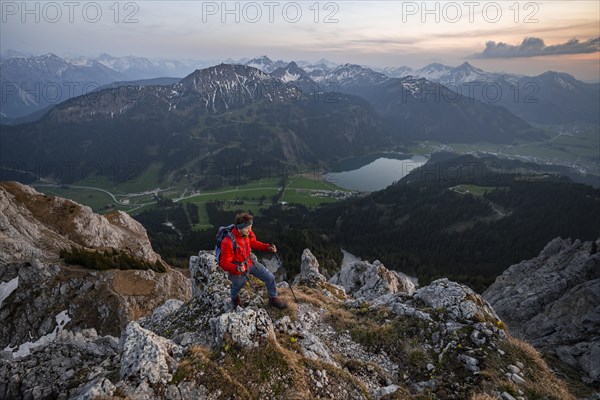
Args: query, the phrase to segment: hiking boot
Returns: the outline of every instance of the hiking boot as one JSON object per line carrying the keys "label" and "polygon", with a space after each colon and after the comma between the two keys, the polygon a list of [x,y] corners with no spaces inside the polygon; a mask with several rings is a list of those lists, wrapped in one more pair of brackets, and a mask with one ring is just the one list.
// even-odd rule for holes
{"label": "hiking boot", "polygon": [[288,306],[286,302],[282,300],[277,297],[273,297],[269,299],[269,304],[279,309],[284,309],[288,308]]}
{"label": "hiking boot", "polygon": [[236,298],[232,299],[232,305],[234,309],[238,307],[243,307],[241,301],[239,294]]}

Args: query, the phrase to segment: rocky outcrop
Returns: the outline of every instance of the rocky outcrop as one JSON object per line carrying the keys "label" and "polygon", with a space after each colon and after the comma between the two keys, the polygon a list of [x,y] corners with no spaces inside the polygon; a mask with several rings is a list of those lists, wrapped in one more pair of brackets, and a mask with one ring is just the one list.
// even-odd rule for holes
{"label": "rocky outcrop", "polygon": [[56,327],[55,316],[65,310],[70,319],[65,327],[70,330],[94,328],[101,335],[119,336],[130,321],[152,314],[153,310],[169,299],[186,300],[190,298],[190,282],[181,272],[169,269],[164,273],[136,270],[122,271],[118,270],[96,271],[56,263],[44,262],[35,259],[30,262],[8,264],[0,263],[0,281],[5,282],[18,281],[18,285],[2,303],[0,310],[0,349],[10,346],[16,348],[29,341],[33,342],[53,331]]}
{"label": "rocky outcrop", "polygon": [[190,257],[189,268],[192,287],[192,293],[193,297],[204,303],[212,305],[218,305],[217,312],[222,311],[230,305],[230,298],[228,291],[229,281],[226,274],[217,264],[214,251],[200,251],[198,255]]}
{"label": "rocky outcrop", "polygon": [[259,339],[265,337],[274,336],[272,321],[266,311],[262,309],[256,311],[252,309],[245,309],[239,312],[231,312],[223,314],[210,320],[210,324],[214,334],[216,346],[221,346],[228,340],[243,347],[253,348],[259,346]]}
{"label": "rocky outcrop", "polygon": [[64,198],[43,195],[30,187],[16,182],[0,182],[0,189],[0,260],[7,262],[26,262],[32,259],[49,260],[58,258],[61,250],[68,250],[74,247],[102,250],[107,249],[120,249],[143,261],[153,264],[158,263],[165,265],[159,255],[153,251],[146,232],[142,225],[121,210],[105,216],[96,214],[90,208]]}
{"label": "rocky outcrop", "polygon": [[428,306],[435,309],[445,309],[455,320],[462,321],[485,320],[495,322],[499,321],[499,318],[491,306],[477,294],[467,286],[456,283],[445,278],[434,281],[430,285],[416,291],[414,297],[421,300]]}
{"label": "rocky outcrop", "polygon": [[311,253],[309,249],[305,249],[302,254],[301,263],[300,273],[295,277],[294,282],[295,285],[317,286],[319,282],[324,282],[327,280],[319,271],[319,264],[315,256]]}
{"label": "rocky outcrop", "polygon": [[597,251],[600,241],[583,243],[578,240],[556,238],[547,244],[536,258],[524,261],[507,269],[483,295],[491,304],[515,336],[526,339],[539,349],[556,355],[561,361],[583,372],[583,380],[592,383],[600,384],[600,310],[600,255]]}
{"label": "rocky outcrop", "polygon": [[[7,327],[0,326],[3,341],[11,346],[0,354],[0,398],[27,398],[90,399],[94,398],[163,399],[258,398],[262,399],[317,398],[337,399],[438,398],[450,399],[519,398],[533,392],[538,398],[573,399],[563,386],[527,348],[513,342],[486,301],[465,286],[443,279],[416,291],[411,281],[378,263],[356,262],[345,267],[331,282],[325,281],[315,257],[307,249],[302,256],[302,272],[296,281],[295,300],[287,289],[278,293],[291,305],[286,311],[267,307],[264,284],[256,280],[257,293],[248,289],[241,292],[243,307],[231,307],[228,275],[217,266],[213,252],[203,251],[189,259],[190,282],[169,269],[167,273],[148,271],[92,271],[45,260],[0,264],[2,277],[0,316]],[[15,346],[26,340],[29,330],[37,335],[52,333],[43,340],[38,340],[28,353],[15,356]],[[185,290],[193,292],[192,299],[185,298]],[[84,328],[94,324],[99,331]]]}
{"label": "rocky outcrop", "polygon": [[132,322],[127,327],[121,339],[121,350],[122,354],[121,358],[120,379],[132,382],[137,386],[145,384],[154,385],[160,384],[165,385],[172,379],[172,375],[175,371],[177,366],[176,358],[181,357],[181,348],[171,341],[155,334],[143,328],[136,322]]}
{"label": "rocky outcrop", "polygon": [[346,293],[358,299],[362,298],[369,300],[389,293],[393,294],[400,293],[412,294],[415,290],[415,284],[406,276],[397,272],[388,270],[383,264],[377,260],[371,264],[365,261],[360,261],[349,264],[331,278],[330,282],[345,288]]}
{"label": "rocky outcrop", "polygon": [[176,311],[185,304],[183,301],[176,299],[169,299],[163,304],[155,309],[152,315],[148,317],[144,317],[139,320],[149,324],[158,322],[166,318],[170,315]]}
{"label": "rocky outcrop", "polygon": [[[105,216],[95,214],[88,208],[66,199],[42,195],[30,187],[14,182],[1,182],[0,187],[0,317],[0,349],[10,348],[13,356],[21,354],[17,349],[46,337],[60,328],[56,317],[63,314],[64,328],[73,331],[94,329],[101,335],[119,336],[130,321],[152,314],[153,310],[169,299],[189,300],[191,293],[189,280],[181,273],[168,267],[152,249],[144,228],[125,213],[116,213]],[[162,266],[163,274],[150,270],[95,270],[67,264],[59,256],[62,249],[84,248],[92,252],[112,248],[120,254],[128,254],[127,259]]]}
{"label": "rocky outcrop", "polygon": [[112,394],[113,385],[110,380],[118,370],[120,361],[119,346],[118,339],[110,336],[98,336],[94,328],[75,333],[65,330],[58,333],[56,339],[45,346],[33,351],[31,355],[16,362],[0,356],[0,398],[6,399],[37,398],[72,399],[70,398],[91,399],[93,395]]}
{"label": "rocky outcrop", "polygon": [[[505,382],[489,393],[497,398],[511,396],[504,388],[513,385],[525,388],[535,384],[536,378],[526,371],[538,368],[506,354],[516,354],[494,311],[483,298],[465,286],[442,279],[412,293],[400,291],[397,277],[380,264],[355,263],[356,271],[346,271],[348,277],[362,277],[363,286],[355,285],[349,292],[359,293],[360,297],[331,296],[332,283],[319,279],[318,262],[306,250],[303,255],[304,275],[296,280],[299,303],[287,298],[291,305],[285,316],[273,309],[273,322],[263,309],[264,305],[251,291],[242,291],[242,300],[249,305],[234,310],[229,304],[228,281],[225,273],[215,265],[214,253],[202,251],[190,259],[190,273],[194,286],[194,299],[175,308],[163,318],[148,318],[144,326],[187,350],[197,346],[220,351],[218,366],[230,366],[226,376],[245,386],[256,387],[254,398],[287,398],[290,392],[301,398],[359,399],[392,396],[403,398],[415,398],[426,393],[435,393],[442,398],[457,399],[469,398],[469,394]],[[208,399],[216,393],[204,379],[189,377],[187,388],[201,391]],[[245,380],[253,374],[253,363],[259,363],[261,374],[270,378],[262,383]],[[279,395],[266,382],[287,382]],[[496,376],[496,382],[481,386],[479,376]],[[235,366],[227,360],[242,360],[245,372],[236,373]],[[389,279],[369,280],[369,270]],[[265,299],[266,293],[261,282],[255,283]],[[515,388],[514,394],[517,398],[525,392]],[[306,382],[307,386],[296,386],[293,382]],[[514,368],[517,364],[523,366],[517,372]],[[187,365],[185,355],[180,365]]]}

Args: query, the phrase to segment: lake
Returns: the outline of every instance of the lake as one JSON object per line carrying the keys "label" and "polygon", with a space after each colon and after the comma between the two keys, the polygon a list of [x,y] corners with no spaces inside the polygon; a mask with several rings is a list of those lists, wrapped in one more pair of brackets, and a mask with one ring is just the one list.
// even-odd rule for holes
{"label": "lake", "polygon": [[[362,191],[375,191],[380,190],[401,179],[413,170],[426,163],[429,159],[425,156],[419,155],[407,156],[399,154],[382,156],[360,166],[350,169],[326,173],[324,178],[328,181],[344,188]],[[347,160],[342,164],[338,165],[338,169],[345,169],[343,166],[354,165],[363,158]]]}

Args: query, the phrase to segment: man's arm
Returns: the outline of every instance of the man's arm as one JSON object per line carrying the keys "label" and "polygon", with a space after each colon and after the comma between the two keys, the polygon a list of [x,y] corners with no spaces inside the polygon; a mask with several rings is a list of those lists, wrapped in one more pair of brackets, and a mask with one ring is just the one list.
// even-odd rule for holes
{"label": "man's arm", "polygon": [[233,243],[229,237],[225,237],[221,243],[221,247],[220,264],[221,268],[230,273],[234,275],[240,275],[241,273],[238,269],[238,263],[234,263],[234,257],[235,255],[233,247]]}
{"label": "man's arm", "polygon": [[272,251],[272,245],[258,241],[255,236],[254,232],[250,231],[249,237],[251,248],[256,250],[263,251]]}

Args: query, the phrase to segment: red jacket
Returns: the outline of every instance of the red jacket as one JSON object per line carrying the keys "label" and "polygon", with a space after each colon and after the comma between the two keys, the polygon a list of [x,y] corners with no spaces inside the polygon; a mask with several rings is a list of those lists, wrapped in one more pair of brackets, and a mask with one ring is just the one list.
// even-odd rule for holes
{"label": "red jacket", "polygon": [[233,244],[231,240],[227,235],[221,242],[220,267],[224,270],[234,275],[241,275],[241,273],[237,270],[239,263],[246,261],[248,270],[252,264],[250,257],[251,250],[269,251],[270,245],[257,240],[255,235],[251,230],[248,236],[242,236],[235,226],[231,231],[236,241],[236,248],[234,253]]}

